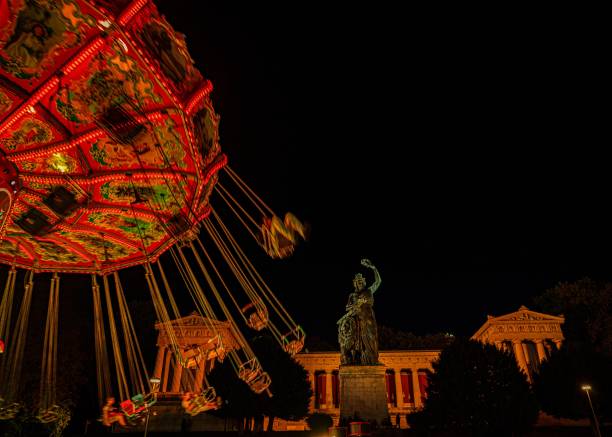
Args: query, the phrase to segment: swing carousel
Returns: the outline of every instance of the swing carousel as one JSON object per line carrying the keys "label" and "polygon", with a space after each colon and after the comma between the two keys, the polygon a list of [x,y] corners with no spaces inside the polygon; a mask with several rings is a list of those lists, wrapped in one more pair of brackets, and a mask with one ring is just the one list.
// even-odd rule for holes
{"label": "swing carousel", "polygon": [[[175,362],[188,369],[200,369],[210,361],[230,360],[238,376],[257,393],[269,393],[270,379],[247,342],[244,332],[268,330],[291,355],[303,348],[305,334],[288,313],[237,242],[235,224],[272,258],[290,257],[298,241],[307,239],[308,229],[289,212],[281,220],[228,165],[219,145],[218,119],[211,102],[212,84],[195,68],[182,35],[174,31],[150,0],[9,0],[0,2],[0,262],[9,268],[0,306],[0,420],[13,417],[20,408],[19,392],[20,374],[37,274],[51,274],[43,347],[38,417],[41,422],[66,422],[68,412],[56,400],[60,279],[63,274],[87,274],[91,280],[98,393],[104,424],[138,422],[155,402],[159,382],[147,372],[121,282],[121,269],[140,265],[145,279],[142,293],[150,294],[158,321],[169,341]],[[189,293],[197,312],[213,335],[207,344],[186,349],[179,344],[172,322],[182,317],[175,293]],[[184,394],[183,406],[190,415],[219,407],[219,399],[205,378],[197,392]],[[218,321],[229,327],[233,345],[224,344]],[[26,269],[23,287],[16,286],[18,269]],[[180,286],[167,277],[170,270],[184,280]],[[114,395],[120,399],[118,408],[114,406]]]}

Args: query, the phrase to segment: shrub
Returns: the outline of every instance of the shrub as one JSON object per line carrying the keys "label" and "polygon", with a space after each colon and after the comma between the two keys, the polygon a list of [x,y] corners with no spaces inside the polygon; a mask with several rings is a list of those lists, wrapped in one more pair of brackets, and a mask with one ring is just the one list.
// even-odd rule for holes
{"label": "shrub", "polygon": [[312,413],[305,419],[310,429],[316,432],[327,432],[329,427],[333,426],[333,421],[332,417],[328,414],[322,413]]}

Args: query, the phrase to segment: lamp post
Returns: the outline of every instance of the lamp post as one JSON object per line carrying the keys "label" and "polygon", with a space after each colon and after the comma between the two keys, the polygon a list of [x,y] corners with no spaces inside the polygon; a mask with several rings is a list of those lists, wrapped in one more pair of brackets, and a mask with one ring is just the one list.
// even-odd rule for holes
{"label": "lamp post", "polygon": [[595,413],[593,405],[590,396],[591,385],[582,385],[581,388],[586,393],[590,407],[592,414],[595,426],[595,430],[596,436],[601,437],[601,434],[597,417]]}
{"label": "lamp post", "polygon": [[[160,382],[160,378],[154,377],[149,380],[151,389],[151,393],[154,395],[154,399],[156,399],[156,397],[159,387]],[[150,411],[149,407],[147,405],[147,411],[146,420],[145,424],[144,437],[146,437],[148,432],[148,425],[149,421]]]}

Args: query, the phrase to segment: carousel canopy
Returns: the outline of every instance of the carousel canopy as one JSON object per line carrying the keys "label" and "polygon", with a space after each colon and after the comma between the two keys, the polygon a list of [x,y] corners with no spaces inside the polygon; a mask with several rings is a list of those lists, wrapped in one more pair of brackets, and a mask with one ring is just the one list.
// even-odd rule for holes
{"label": "carousel canopy", "polygon": [[0,0],[0,223],[0,262],[40,271],[83,272],[107,272],[154,260],[177,241],[194,233],[198,224],[209,212],[208,198],[216,181],[217,171],[227,162],[218,145],[218,119],[208,98],[213,87],[194,66],[182,35],[172,29],[150,1]]}

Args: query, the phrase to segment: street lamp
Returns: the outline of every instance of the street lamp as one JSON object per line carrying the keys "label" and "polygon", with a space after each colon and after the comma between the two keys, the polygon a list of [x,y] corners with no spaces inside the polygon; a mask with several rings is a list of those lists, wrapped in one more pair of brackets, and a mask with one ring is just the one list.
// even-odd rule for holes
{"label": "street lamp", "polygon": [[591,410],[595,425],[595,430],[597,437],[601,437],[601,434],[597,417],[594,410],[590,395],[590,391],[592,388],[590,385],[586,384],[581,386],[581,389],[586,393]]}
{"label": "street lamp", "polygon": [[[154,377],[149,380],[151,389],[151,393],[153,394],[155,401],[156,399],[157,393],[159,389],[160,379],[161,378]],[[147,436],[150,411],[149,407],[147,405],[147,412],[145,425],[144,436],[145,437]]]}

